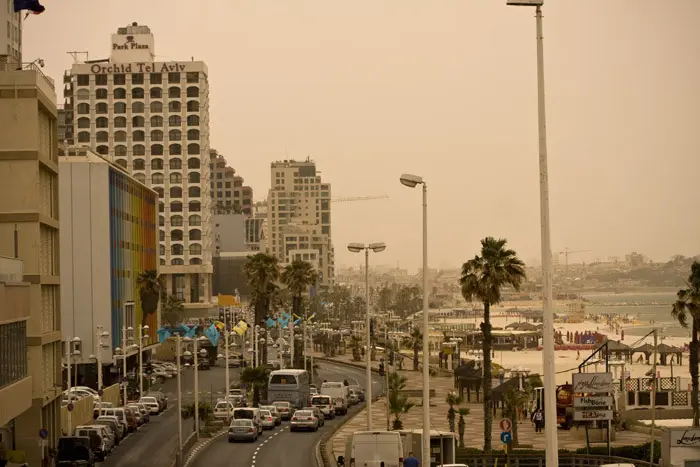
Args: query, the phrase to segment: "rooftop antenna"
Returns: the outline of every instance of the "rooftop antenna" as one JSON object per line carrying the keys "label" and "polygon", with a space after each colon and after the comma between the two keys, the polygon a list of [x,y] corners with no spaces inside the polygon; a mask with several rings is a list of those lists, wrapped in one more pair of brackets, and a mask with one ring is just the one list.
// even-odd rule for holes
{"label": "rooftop antenna", "polygon": [[74,63],[79,63],[80,61],[79,57],[80,55],[84,55],[84,62],[87,62],[89,59],[89,55],[87,51],[68,51],[70,52],[66,52],[73,57],[74,61]]}

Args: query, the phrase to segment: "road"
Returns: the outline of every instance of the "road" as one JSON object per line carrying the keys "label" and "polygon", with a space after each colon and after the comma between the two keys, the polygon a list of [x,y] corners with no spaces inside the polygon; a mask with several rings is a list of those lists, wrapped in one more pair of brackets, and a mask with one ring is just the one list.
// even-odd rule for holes
{"label": "road", "polygon": [[[327,420],[325,425],[317,432],[290,432],[288,422],[283,422],[282,426],[267,432],[256,443],[240,443],[230,444],[225,436],[213,442],[204,450],[200,452],[191,466],[196,467],[266,467],[270,466],[281,467],[310,467],[315,465],[315,447],[321,436],[333,426],[341,423],[348,417],[354,416],[364,405],[360,404],[350,409],[348,415],[331,420]],[[319,362],[317,385],[323,380],[334,381],[342,381],[346,379],[352,384],[358,384],[365,388],[366,379],[364,370],[322,362]],[[383,386],[380,378],[376,375],[373,379],[373,389],[374,395],[380,393]]]}
{"label": "road", "polygon": [[[104,462],[99,465],[103,467],[171,467],[176,449],[178,440],[177,385],[176,378],[172,378],[153,388],[163,391],[168,397],[168,408],[158,416],[151,417],[150,423],[141,427],[139,431],[126,438]],[[214,401],[223,396],[225,384],[225,370],[222,366],[199,372],[200,399]],[[194,375],[194,370],[182,368],[182,379],[183,404],[193,401]],[[193,419],[183,420],[183,442],[193,430]],[[239,370],[231,368],[230,373],[230,380],[234,383],[238,378]]]}

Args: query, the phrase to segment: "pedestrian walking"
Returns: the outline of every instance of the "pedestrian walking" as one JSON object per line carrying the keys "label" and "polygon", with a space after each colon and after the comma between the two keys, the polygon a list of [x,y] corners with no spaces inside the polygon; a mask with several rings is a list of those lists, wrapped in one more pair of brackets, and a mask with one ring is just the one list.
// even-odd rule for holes
{"label": "pedestrian walking", "polygon": [[541,409],[538,409],[537,411],[533,413],[532,419],[535,425],[535,429],[536,433],[538,433],[542,432],[543,425],[544,419],[543,413]]}

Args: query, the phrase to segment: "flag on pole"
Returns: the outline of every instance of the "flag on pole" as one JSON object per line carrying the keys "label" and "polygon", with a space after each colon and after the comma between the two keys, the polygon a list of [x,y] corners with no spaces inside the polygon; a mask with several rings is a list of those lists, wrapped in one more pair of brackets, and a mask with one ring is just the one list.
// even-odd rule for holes
{"label": "flag on pole", "polygon": [[301,318],[299,318],[295,320],[293,324],[295,327],[301,322]]}
{"label": "flag on pole", "polygon": [[312,320],[316,315],[315,313],[313,314],[312,315],[308,317],[306,321],[308,322],[312,321]]}
{"label": "flag on pole", "polygon": [[157,332],[159,340],[161,343],[168,339],[171,335],[171,334],[167,328],[161,327]]}
{"label": "flag on pole", "polygon": [[39,0],[14,0],[14,12],[18,13],[22,11],[27,11],[37,15],[42,13],[45,11],[45,7],[40,4]]}
{"label": "flag on pole", "polygon": [[212,344],[215,348],[218,344],[219,339],[220,335],[218,330],[216,326],[212,323],[208,328],[204,330],[204,334],[209,340]]}
{"label": "flag on pole", "polygon": [[270,328],[274,327],[276,323],[275,322],[272,318],[268,318],[266,321],[266,324],[268,328]]}
{"label": "flag on pole", "polygon": [[197,325],[193,325],[193,327],[191,328],[184,324],[181,324],[181,328],[183,329],[184,333],[184,337],[193,338],[197,335],[196,334]]}

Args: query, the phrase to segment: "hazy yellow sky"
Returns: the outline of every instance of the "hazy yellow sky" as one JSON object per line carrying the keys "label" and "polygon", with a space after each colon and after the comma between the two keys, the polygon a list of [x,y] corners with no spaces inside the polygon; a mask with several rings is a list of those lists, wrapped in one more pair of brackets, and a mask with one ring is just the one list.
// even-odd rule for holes
{"label": "hazy yellow sky", "polygon": [[[24,32],[24,60],[45,59],[47,72],[60,84],[63,72],[73,62],[67,51],[89,51],[91,60],[108,56],[111,33],[133,21],[152,27],[158,61],[198,59],[208,62],[211,86],[211,147],[218,149],[263,199],[269,187],[269,164],[272,160],[313,156],[335,196],[389,195],[391,199],[333,205],[333,235],[337,264],[358,264],[361,258],[346,251],[346,243],[384,241],[389,245],[376,262],[416,268],[421,262],[420,192],[402,187],[397,180],[402,171],[423,175],[429,182],[430,265],[436,267],[456,266],[474,254],[481,236],[505,236],[527,262],[540,256],[535,63],[535,25],[533,9],[506,7],[505,0],[285,0],[169,0],[44,0],[46,13],[26,20]],[[548,0],[545,6],[545,52],[553,251],[587,249],[575,259],[589,261],[635,250],[662,261],[674,253],[699,254],[698,179],[700,162],[700,0]]]}

